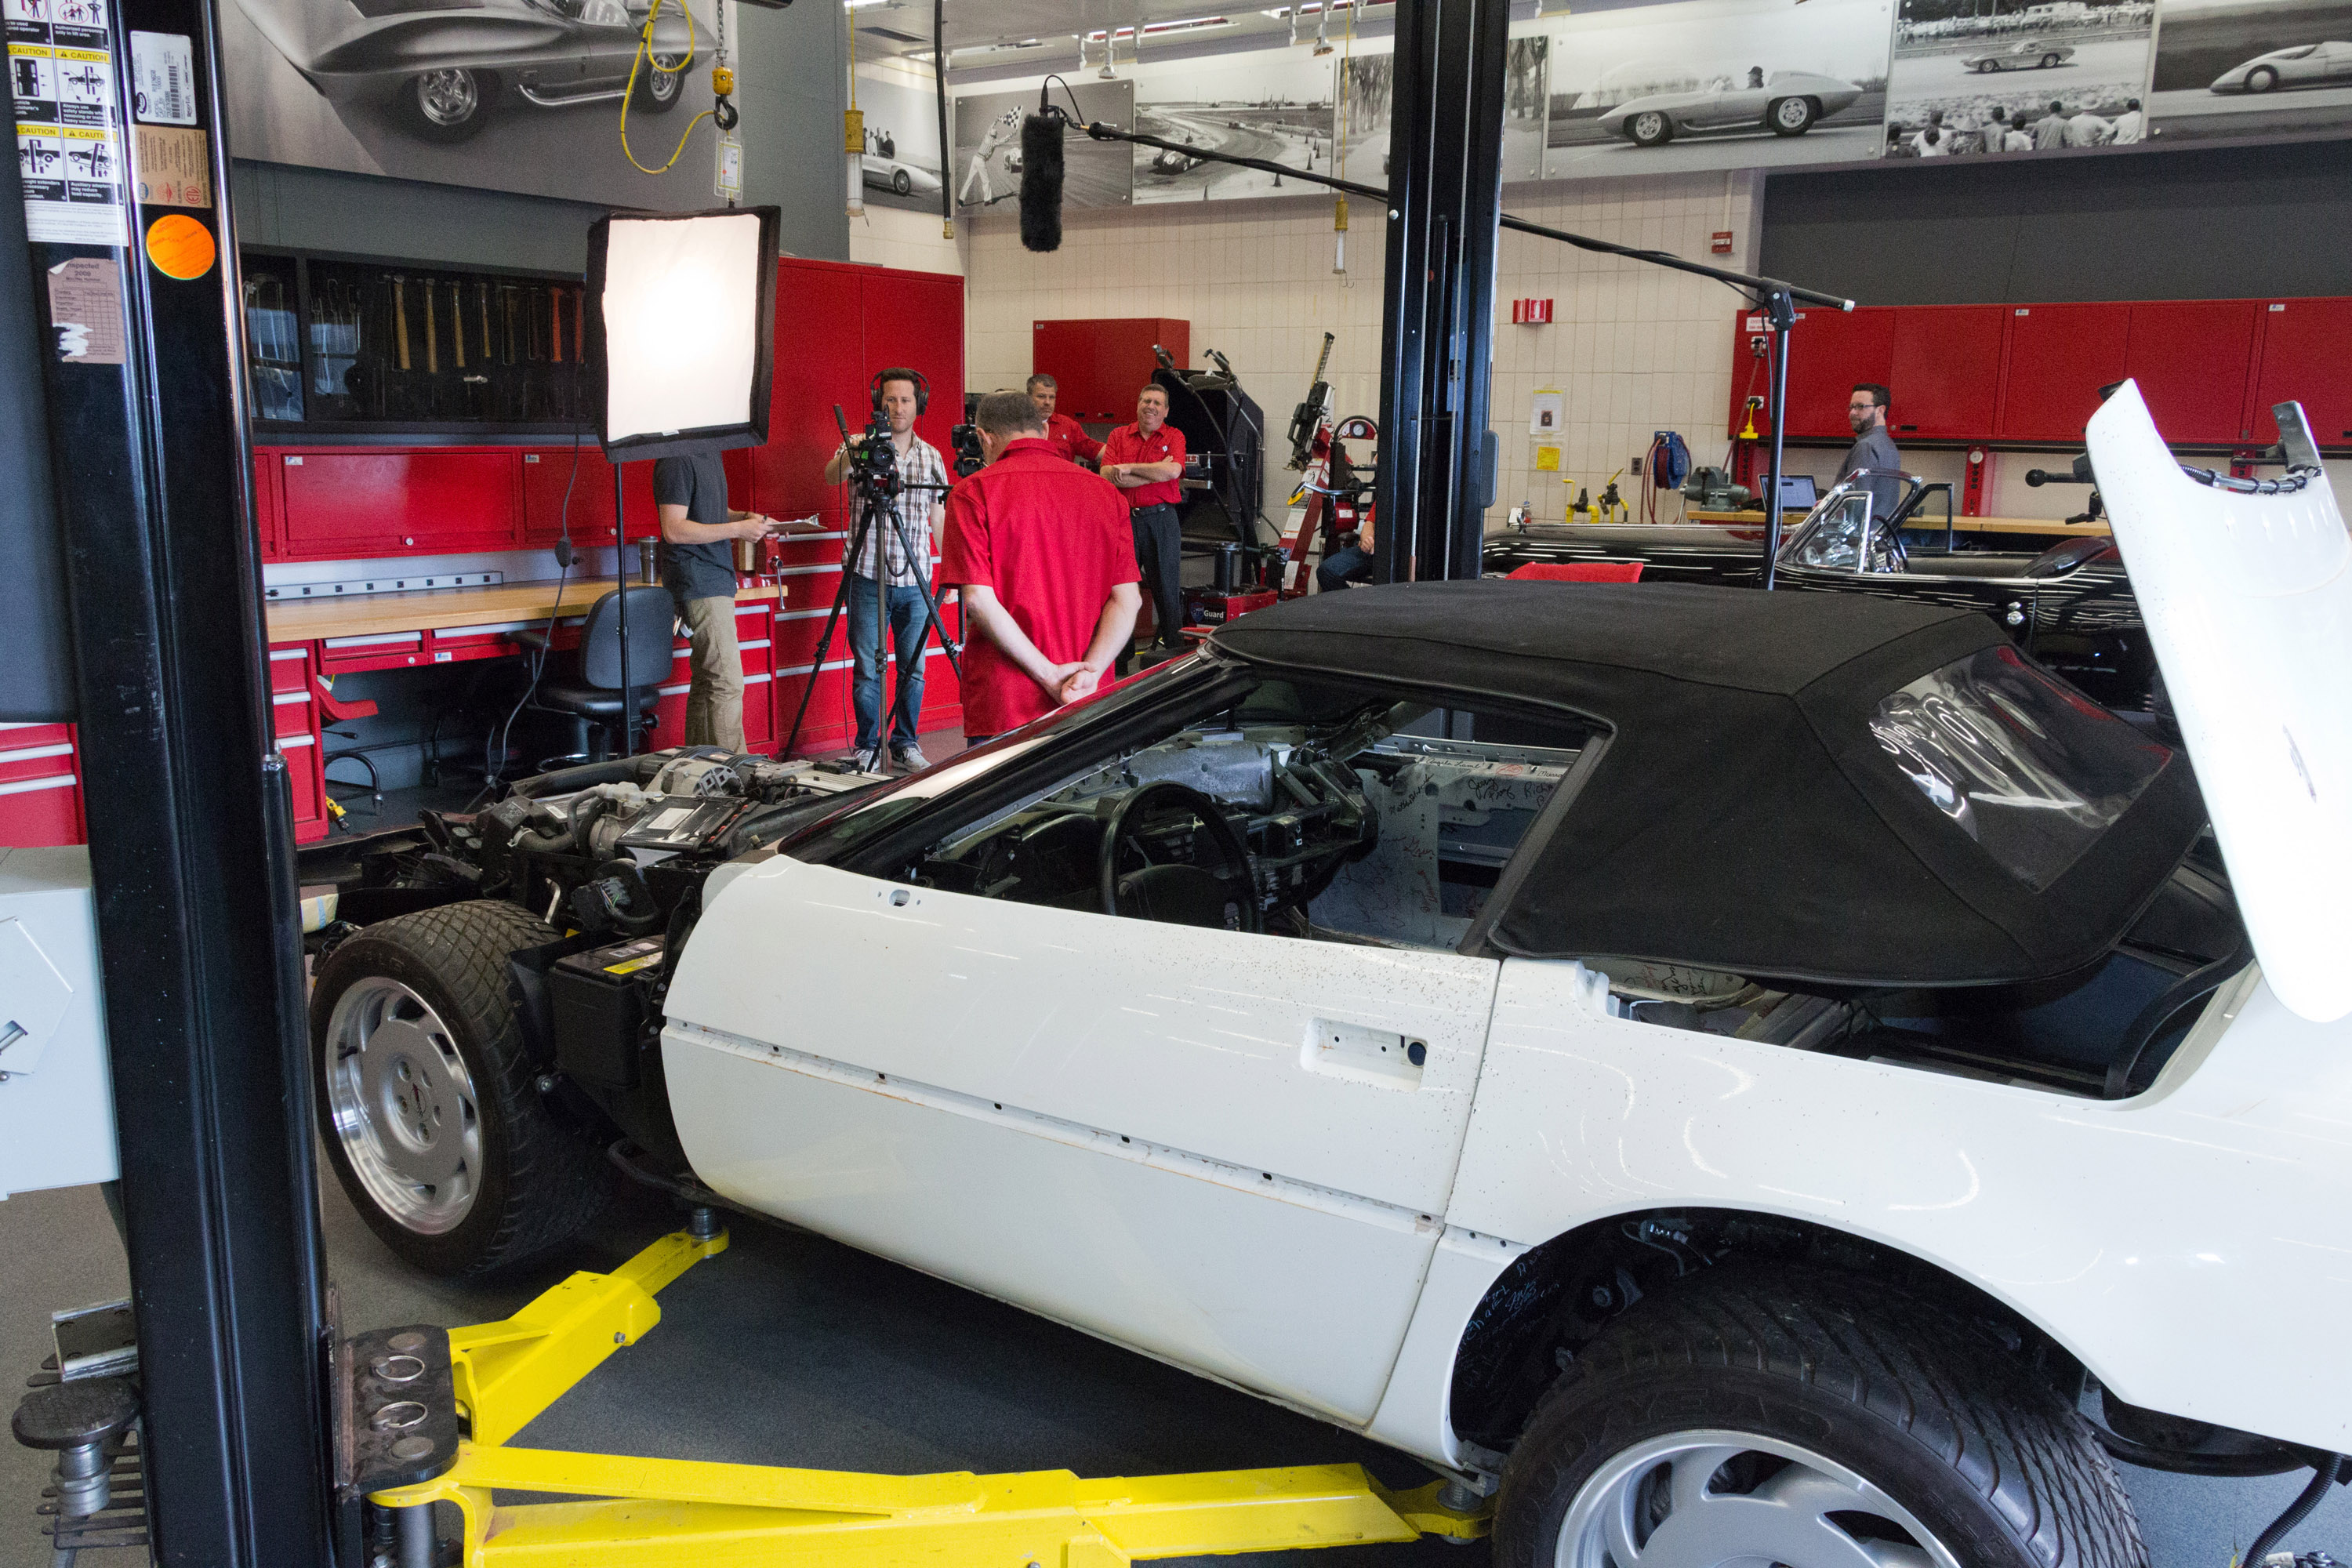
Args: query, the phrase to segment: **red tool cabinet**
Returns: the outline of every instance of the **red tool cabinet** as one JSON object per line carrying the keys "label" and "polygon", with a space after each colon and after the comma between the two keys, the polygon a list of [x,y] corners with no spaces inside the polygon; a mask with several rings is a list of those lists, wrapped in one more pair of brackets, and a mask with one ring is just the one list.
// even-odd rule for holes
{"label": "red tool cabinet", "polygon": [[[2097,388],[2128,377],[2137,380],[2162,432],[2173,444],[2210,448],[2267,444],[2277,439],[2270,406],[2289,397],[2302,400],[2323,447],[2352,449],[2352,299],[2032,303],[2024,305],[1859,308],[1846,314],[1807,307],[1792,331],[1787,436],[1794,441],[1850,440],[1843,409],[1854,382],[1883,382],[1894,391],[1892,424],[1896,439],[2075,446],[2098,403]],[[1762,319],[1751,309],[1736,318],[1735,366],[1744,366]],[[1743,425],[1746,375],[1735,370],[1727,429],[1736,436]],[[1769,436],[1769,408],[1757,428]]]}
{"label": "red tool cabinet", "polygon": [[1189,321],[1163,317],[1041,321],[1033,322],[1033,371],[1054,374],[1057,388],[1056,411],[1082,422],[1128,423],[1133,420],[1138,395],[1158,367],[1155,346],[1165,350],[1179,368],[1190,367]]}

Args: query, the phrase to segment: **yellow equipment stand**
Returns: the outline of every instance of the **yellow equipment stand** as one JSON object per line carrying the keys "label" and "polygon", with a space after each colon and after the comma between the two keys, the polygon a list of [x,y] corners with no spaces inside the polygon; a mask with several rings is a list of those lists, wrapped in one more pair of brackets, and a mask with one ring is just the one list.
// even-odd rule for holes
{"label": "yellow equipment stand", "polygon": [[[464,1568],[593,1563],[602,1568],[723,1568],[732,1564],[971,1565],[974,1568],[1111,1568],[1142,1559],[1412,1541],[1425,1533],[1467,1540],[1487,1533],[1488,1508],[1459,1512],[1440,1504],[1443,1481],[1392,1493],[1354,1464],[1092,1479],[1064,1470],[909,1477],[671,1460],[509,1447],[506,1441],[608,1357],[659,1322],[656,1292],[729,1244],[724,1230],[680,1231],[656,1241],[612,1274],[575,1273],[505,1321],[447,1331],[448,1387],[470,1430],[455,1441],[455,1459],[433,1478],[367,1494],[396,1517],[400,1568],[431,1568],[433,1502],[452,1501],[464,1517]],[[414,1401],[373,1404],[362,1395],[352,1423],[385,1435],[423,1406]],[[398,1331],[373,1363],[380,1373],[418,1343],[424,1331]],[[499,1490],[562,1495],[583,1500],[500,1506]]]}

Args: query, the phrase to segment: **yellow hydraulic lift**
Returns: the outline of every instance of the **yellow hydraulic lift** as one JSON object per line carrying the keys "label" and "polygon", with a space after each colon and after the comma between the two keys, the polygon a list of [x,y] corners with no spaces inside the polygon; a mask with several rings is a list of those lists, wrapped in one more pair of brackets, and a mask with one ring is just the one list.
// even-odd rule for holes
{"label": "yellow hydraulic lift", "polygon": [[[1108,1568],[1142,1559],[1412,1541],[1426,1533],[1468,1541],[1488,1531],[1487,1505],[1457,1511],[1439,1500],[1446,1482],[1391,1492],[1354,1464],[1087,1479],[1066,1470],[908,1477],[647,1458],[509,1447],[509,1439],[618,1349],[635,1342],[660,1321],[655,1294],[697,1263],[726,1249],[728,1235],[698,1210],[692,1228],[662,1237],[611,1274],[576,1273],[502,1322],[446,1330],[408,1327],[358,1336],[345,1343],[344,1452],[354,1456],[348,1485],[394,1513],[398,1568],[433,1568],[433,1503],[454,1502],[463,1517],[463,1568],[593,1563],[602,1568],[943,1564],[1024,1568]],[[500,1491],[558,1495],[578,1500],[501,1505]]]}

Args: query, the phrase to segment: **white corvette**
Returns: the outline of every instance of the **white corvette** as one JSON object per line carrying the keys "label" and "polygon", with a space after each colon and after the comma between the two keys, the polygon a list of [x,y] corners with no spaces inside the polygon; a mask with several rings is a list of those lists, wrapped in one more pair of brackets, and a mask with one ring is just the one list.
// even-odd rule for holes
{"label": "white corvette", "polygon": [[604,1143],[668,1175],[1376,1437],[1499,1491],[1497,1561],[1566,1564],[2138,1565],[2147,1559],[2108,1458],[2238,1475],[2320,1464],[2352,1447],[2342,1284],[2352,1247],[2352,735],[2339,700],[2352,671],[2352,543],[2316,467],[2263,495],[2202,486],[2174,465],[2128,386],[2091,422],[2092,450],[2189,747],[2176,754],[2036,668],[1983,616],[1862,598],[1691,586],[1453,583],[1316,597],[1223,627],[1204,652],[908,779],[874,784],[758,759],[677,753],[535,781],[490,813],[430,821],[437,859],[386,845],[344,908],[417,906],[456,862],[446,904],[336,933],[312,1001],[320,1095],[337,1173],[380,1236],[424,1268],[467,1272],[557,1243],[594,1212]]}

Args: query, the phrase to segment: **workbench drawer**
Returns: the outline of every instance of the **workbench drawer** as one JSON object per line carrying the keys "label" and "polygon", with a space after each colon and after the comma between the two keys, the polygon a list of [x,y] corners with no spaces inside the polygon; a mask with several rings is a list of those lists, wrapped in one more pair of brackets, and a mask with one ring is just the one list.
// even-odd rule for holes
{"label": "workbench drawer", "polygon": [[510,656],[520,650],[511,638],[514,632],[542,627],[542,621],[526,620],[433,629],[429,634],[428,648],[431,663],[446,663]]}
{"label": "workbench drawer", "polygon": [[57,724],[0,730],[0,784],[18,783],[74,773],[75,746],[70,725]]}
{"label": "workbench drawer", "polygon": [[411,667],[426,661],[425,633],[416,630],[325,639],[321,645],[320,667],[327,673]]}
{"label": "workbench drawer", "polygon": [[[753,674],[766,674],[772,670],[772,639],[766,635],[771,624],[763,617],[760,625],[758,637],[745,636],[738,639],[741,668],[747,679]],[[739,623],[739,630],[749,631],[749,622]]]}
{"label": "workbench drawer", "polygon": [[268,655],[269,683],[273,691],[308,691],[310,686],[312,652],[310,643],[272,647]]}
{"label": "workbench drawer", "polygon": [[0,784],[0,847],[41,847],[85,843],[86,839],[78,776],[69,771]]}
{"label": "workbench drawer", "polygon": [[300,845],[319,841],[328,835],[331,825],[326,808],[322,772],[322,751],[316,734],[293,735],[281,732],[278,742],[289,781],[296,842]]}
{"label": "workbench drawer", "polygon": [[311,696],[308,691],[279,691],[272,695],[273,733],[280,738],[291,735],[316,735],[318,729]]}
{"label": "workbench drawer", "polygon": [[774,741],[774,727],[772,693],[773,677],[763,670],[754,673],[746,668],[743,717],[746,749],[772,754]]}

